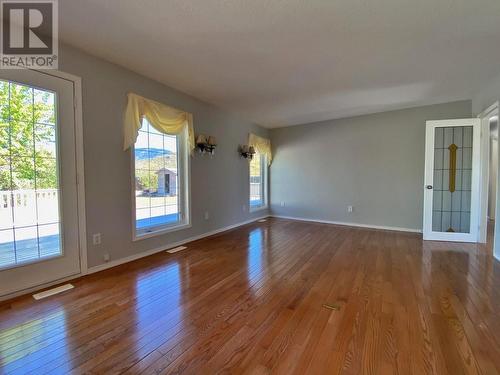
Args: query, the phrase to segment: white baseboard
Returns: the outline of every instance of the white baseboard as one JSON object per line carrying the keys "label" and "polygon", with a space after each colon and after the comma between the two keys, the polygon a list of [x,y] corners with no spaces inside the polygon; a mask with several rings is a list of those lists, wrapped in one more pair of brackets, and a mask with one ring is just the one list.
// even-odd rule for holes
{"label": "white baseboard", "polygon": [[365,228],[372,229],[384,230],[405,232],[418,233],[422,233],[423,230],[400,227],[382,226],[365,224],[344,222],[324,220],[307,218],[279,215],[270,214],[269,216],[272,217],[291,220],[311,222],[329,224],[345,226]]}
{"label": "white baseboard", "polygon": [[208,232],[195,236],[179,241],[161,246],[147,251],[132,255],[127,257],[114,260],[110,262],[88,268],[87,274],[90,274],[98,272],[148,256],[173,248],[207,237],[239,227],[262,219],[270,216],[266,214],[266,215],[242,222],[231,225]]}

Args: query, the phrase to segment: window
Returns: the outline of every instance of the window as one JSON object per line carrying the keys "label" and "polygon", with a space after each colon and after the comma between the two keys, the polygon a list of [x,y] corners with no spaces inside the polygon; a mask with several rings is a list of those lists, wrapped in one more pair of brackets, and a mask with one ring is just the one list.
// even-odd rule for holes
{"label": "window", "polygon": [[267,164],[265,155],[263,155],[256,153],[250,163],[250,210],[254,210],[267,207]]}
{"label": "window", "polygon": [[59,212],[59,176],[56,114],[55,107],[56,93],[8,81],[0,80],[0,268],[13,266],[20,264],[62,255],[60,232],[61,222]]}
{"label": "window", "polygon": [[184,228],[189,225],[188,204],[188,165],[189,161],[187,145],[187,135],[170,135],[161,133],[151,126],[147,120],[143,119],[141,128],[134,147],[134,173],[133,180],[135,196],[134,224],[135,228],[135,238],[147,237],[151,235]]}

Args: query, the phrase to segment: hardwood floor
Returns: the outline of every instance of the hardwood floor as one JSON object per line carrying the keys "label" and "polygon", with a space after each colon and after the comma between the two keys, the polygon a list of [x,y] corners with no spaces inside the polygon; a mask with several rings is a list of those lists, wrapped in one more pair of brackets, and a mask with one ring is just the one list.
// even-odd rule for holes
{"label": "hardwood floor", "polygon": [[[254,223],[220,235],[190,243],[188,249],[174,254],[162,253],[76,280],[72,291],[40,301],[22,297],[0,305],[0,373],[62,374],[71,373],[115,374],[166,373],[211,374],[219,372],[255,374],[279,373],[284,374],[500,374],[500,262],[493,260],[490,247],[481,245],[423,242],[420,235],[362,229],[275,219],[262,223]],[[336,309],[324,308],[323,304],[335,305]]]}

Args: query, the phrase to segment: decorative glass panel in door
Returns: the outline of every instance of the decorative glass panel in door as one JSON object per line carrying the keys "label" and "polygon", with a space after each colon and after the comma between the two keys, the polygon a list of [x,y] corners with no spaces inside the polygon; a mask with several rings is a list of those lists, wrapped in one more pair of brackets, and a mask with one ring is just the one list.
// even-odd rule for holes
{"label": "decorative glass panel in door", "polygon": [[434,162],[433,207],[432,226],[434,232],[470,233],[472,160],[472,149],[473,129],[471,125],[462,127],[441,127],[435,128]]}
{"label": "decorative glass panel in door", "polygon": [[479,137],[477,133],[479,129],[479,122],[475,119],[469,120],[449,120],[428,122],[426,146],[426,184],[424,222],[424,239],[459,241],[476,241],[477,225],[477,206],[473,198],[477,195],[478,179],[477,162]]}

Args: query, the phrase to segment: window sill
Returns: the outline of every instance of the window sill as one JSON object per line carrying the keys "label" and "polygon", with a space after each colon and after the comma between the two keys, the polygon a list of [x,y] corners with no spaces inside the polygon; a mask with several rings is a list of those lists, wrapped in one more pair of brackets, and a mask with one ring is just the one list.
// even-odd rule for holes
{"label": "window sill", "polygon": [[187,224],[182,224],[174,226],[166,227],[160,227],[147,232],[135,232],[133,239],[134,242],[139,241],[145,239],[154,237],[177,231],[186,229],[191,228],[192,225],[189,223],[185,223]]}
{"label": "window sill", "polygon": [[266,210],[268,209],[268,206],[266,205],[262,205],[264,206],[250,206],[249,211],[250,213]]}

